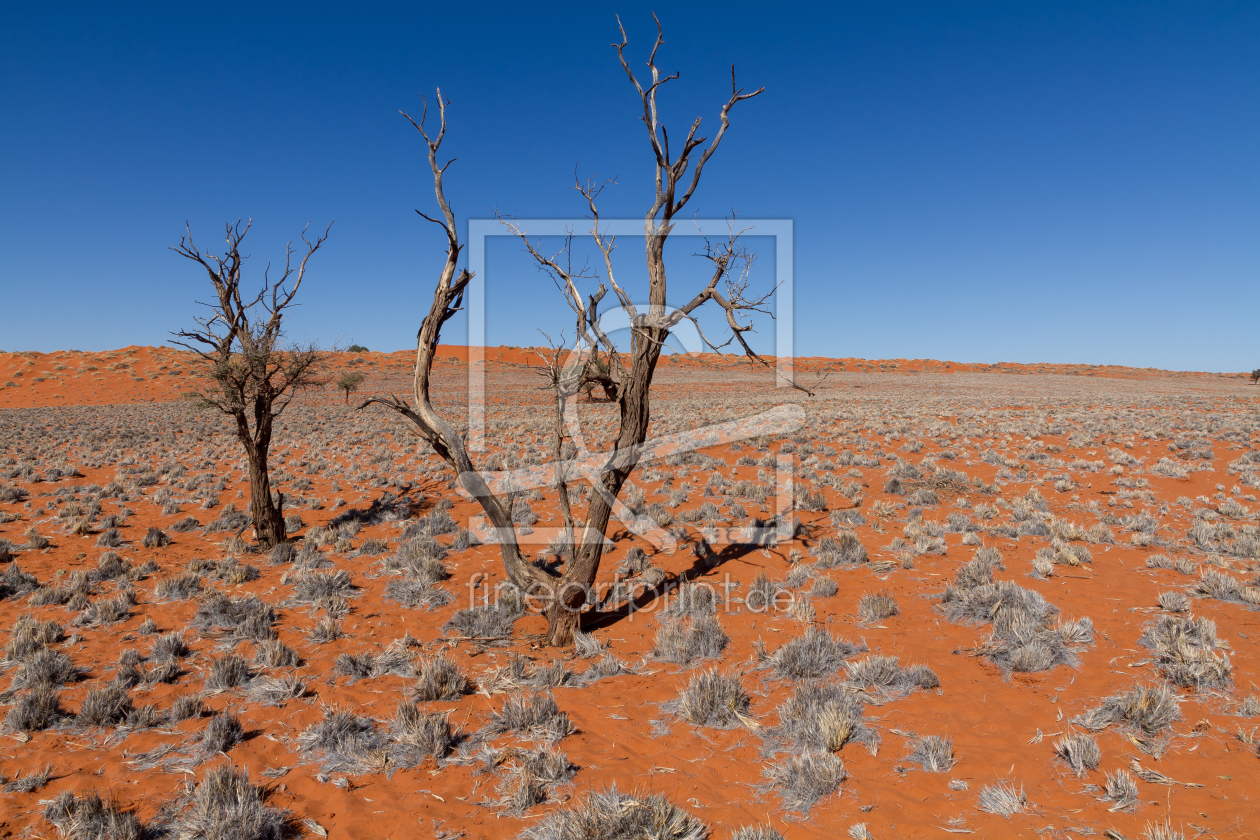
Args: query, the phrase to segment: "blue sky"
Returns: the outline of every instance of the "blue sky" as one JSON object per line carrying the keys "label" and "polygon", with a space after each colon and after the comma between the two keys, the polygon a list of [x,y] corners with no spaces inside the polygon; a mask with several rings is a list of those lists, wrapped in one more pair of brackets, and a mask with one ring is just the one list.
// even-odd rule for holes
{"label": "blue sky", "polygon": [[[1255,3],[1007,3],[837,3],[824,7],[726,3],[657,8],[668,37],[658,63],[682,76],[662,93],[663,115],[677,137],[697,115],[711,126],[727,93],[732,62],[741,84],[767,91],[739,107],[690,209],[700,216],[791,218],[795,223],[796,353],[807,355],[1100,363],[1200,370],[1248,370],[1260,365],[1255,323],[1260,260],[1260,6]],[[418,136],[396,111],[415,111],[438,84],[450,98],[448,195],[461,221],[503,213],[546,218],[582,216],[572,174],[619,180],[601,202],[603,215],[639,218],[651,200],[651,161],[635,95],[615,60],[616,12],[628,26],[632,61],[645,60],[653,32],[649,5],[268,5],[230,9],[208,5],[7,5],[0,8],[0,290],[0,350],[98,349],[161,342],[190,321],[206,291],[204,278],[171,252],[187,219],[206,246],[220,240],[225,221],[254,217],[248,250],[257,273],[307,221],[336,223],[289,327],[293,337],[391,350],[411,347],[442,258],[442,239],[412,209],[432,210],[431,187]],[[508,241],[494,241],[487,266],[490,344],[530,344],[570,323],[554,289]],[[680,242],[670,270],[678,290],[699,277],[693,242]],[[642,271],[642,247],[625,240],[617,253],[627,277]],[[756,282],[773,284],[773,247],[759,238]],[[461,343],[465,325],[453,322],[446,338]],[[758,340],[770,347],[774,324],[764,323]]]}

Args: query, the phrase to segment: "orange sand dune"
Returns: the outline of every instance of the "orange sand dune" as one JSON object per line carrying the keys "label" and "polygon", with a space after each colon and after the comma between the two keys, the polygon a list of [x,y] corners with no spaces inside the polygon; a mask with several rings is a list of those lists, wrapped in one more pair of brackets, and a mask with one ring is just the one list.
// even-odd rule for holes
{"label": "orange sand dune", "polygon": [[[160,402],[178,399],[192,388],[190,380],[198,361],[191,352],[164,347],[132,346],[111,351],[87,352],[76,351],[0,353],[0,407],[25,407]],[[796,375],[808,386],[819,376],[841,373],[922,374],[1004,373],[1138,379],[1153,377],[1174,377],[1200,379],[1247,379],[1246,373],[1167,372],[1151,368],[1063,364],[963,363],[916,359],[866,360],[853,358],[799,357],[794,360]],[[412,349],[391,352],[335,353],[330,356],[331,380],[342,370],[356,369],[389,375],[410,369],[415,359]],[[706,354],[678,355],[662,356],[662,369],[717,371],[748,368],[754,364],[738,356]],[[540,366],[545,348],[487,347],[482,350],[488,367]],[[469,362],[469,346],[438,345],[437,365]]]}

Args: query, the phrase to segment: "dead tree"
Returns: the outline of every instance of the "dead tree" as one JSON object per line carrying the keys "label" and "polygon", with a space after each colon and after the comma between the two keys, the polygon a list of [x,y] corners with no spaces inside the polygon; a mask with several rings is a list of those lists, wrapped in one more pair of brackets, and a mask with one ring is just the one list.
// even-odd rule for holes
{"label": "dead tree", "polygon": [[172,250],[204,267],[216,293],[214,302],[204,304],[211,314],[194,319],[198,327],[173,333],[179,340],[172,342],[195,352],[203,363],[201,384],[188,395],[198,407],[215,409],[234,419],[236,434],[245,451],[250,480],[250,511],[257,542],[267,548],[286,540],[282,493],[273,499],[270,486],[268,460],[274,423],[300,390],[322,384],[321,371],[324,355],[313,345],[283,347],[283,315],[291,307],[302,284],[309,259],[326,242],[328,231],[311,243],[302,231],[306,252],[297,266],[292,265],[296,251],[289,242],[283,274],[272,284],[269,265],[258,292],[251,297],[241,289],[244,257],[239,248],[253,222],[226,225],[226,250],[222,256],[200,253],[186,224],[186,235]]}
{"label": "dead tree", "polygon": [[[565,363],[554,353],[547,364],[556,396],[555,428],[551,450],[556,461],[554,480],[569,539],[562,570],[555,572],[526,560],[521,554],[507,496],[496,494],[473,464],[457,430],[433,408],[429,394],[431,368],[442,325],[459,310],[471,274],[457,267],[462,248],[454,219],[443,192],[442,178],[450,162],[439,165],[437,154],[446,130],[446,102],[438,92],[439,130],[430,138],[423,115],[419,122],[409,119],[426,141],[441,219],[419,214],[445,228],[448,255],[435,290],[432,305],[419,330],[412,405],[396,398],[367,400],[364,404],[380,403],[406,417],[455,472],[462,487],[478,502],[497,531],[504,568],[513,583],[545,605],[548,628],[545,643],[557,646],[570,645],[590,596],[602,556],[605,532],[618,495],[635,466],[652,417],[648,389],[669,331],[710,299],[726,310],[728,323],[745,352],[757,359],[741,337],[751,326],[741,318],[750,311],[760,311],[761,302],[745,299],[746,272],[734,277],[732,271],[750,260],[733,229],[727,242],[705,248],[715,270],[709,283],[680,309],[669,308],[664,247],[677,215],[687,206],[709,161],[729,126],[729,114],[736,104],[762,93],[762,88],[747,94],[735,86],[732,67],[732,93],[720,112],[720,126],[711,140],[698,136],[700,118],[693,123],[676,157],[672,156],[665,128],[658,121],[656,99],[661,86],[679,74],[662,76],[655,64],[656,53],[664,41],[658,21],[658,34],[648,62],[652,81],[644,88],[624,59],[625,31],[615,48],[622,66],[639,94],[655,164],[655,199],[645,216],[646,256],[650,284],[646,302],[637,303],[615,279],[612,257],[614,242],[600,231],[596,200],[602,187],[578,184],[592,214],[592,235],[603,254],[607,281],[632,325],[631,347],[622,353],[600,328],[599,306],[608,290],[602,281],[595,293],[583,295],[579,282],[597,279],[593,274],[575,273],[555,257],[547,257],[509,222],[539,264],[553,276],[575,314],[578,333],[578,357]],[[609,456],[591,482],[592,490],[580,527],[569,500],[569,479],[562,459],[565,419],[573,398],[589,385],[596,385],[619,404],[620,427]]]}

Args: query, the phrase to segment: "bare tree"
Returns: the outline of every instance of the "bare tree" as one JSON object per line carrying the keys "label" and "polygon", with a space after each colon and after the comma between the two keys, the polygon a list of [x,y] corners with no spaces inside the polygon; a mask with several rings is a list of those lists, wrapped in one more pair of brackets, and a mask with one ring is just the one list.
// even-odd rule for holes
{"label": "bare tree", "polygon": [[[698,135],[701,119],[694,121],[676,157],[672,157],[666,130],[658,119],[656,100],[659,88],[679,74],[661,75],[654,60],[664,38],[658,21],[658,34],[648,62],[652,82],[645,88],[625,61],[626,32],[614,46],[622,66],[640,96],[655,163],[655,199],[645,216],[646,254],[649,284],[646,306],[642,311],[614,276],[612,254],[616,243],[600,230],[596,201],[603,186],[577,184],[592,214],[592,235],[603,256],[606,279],[632,326],[630,348],[623,353],[601,329],[599,307],[609,288],[602,282],[593,294],[583,294],[578,283],[599,279],[594,272],[571,270],[569,243],[559,255],[547,256],[510,222],[504,222],[519,236],[539,265],[553,277],[576,317],[577,354],[566,360],[555,350],[543,361],[557,400],[551,449],[555,467],[553,484],[559,493],[568,541],[562,568],[557,572],[526,561],[521,554],[507,494],[496,494],[471,462],[460,435],[432,406],[429,395],[430,372],[442,325],[459,309],[471,274],[457,268],[461,247],[452,212],[444,196],[442,178],[450,162],[439,166],[437,154],[446,130],[446,100],[437,92],[441,127],[432,138],[425,128],[425,116],[411,121],[426,141],[441,220],[421,216],[443,226],[448,240],[447,259],[436,288],[432,305],[420,328],[414,379],[414,406],[396,398],[367,400],[387,406],[411,420],[439,455],[455,470],[463,487],[478,502],[497,531],[504,567],[512,582],[545,604],[548,627],[545,643],[558,646],[570,644],[589,599],[603,553],[605,531],[623,485],[638,462],[651,417],[649,392],[657,362],[670,331],[708,300],[716,301],[727,313],[727,323],[747,355],[761,361],[741,337],[750,327],[743,316],[762,309],[763,300],[746,299],[747,272],[750,256],[738,243],[739,232],[733,229],[726,243],[708,244],[704,254],[714,266],[711,281],[678,310],[669,308],[664,252],[676,215],[686,207],[699,183],[705,165],[716,150],[729,124],[729,113],[736,104],[762,93],[762,88],[747,94],[735,86],[732,67],[732,93],[720,112],[720,126],[711,141]],[[570,477],[563,458],[566,420],[574,396],[596,385],[619,404],[620,426],[609,456],[589,479],[592,489],[580,529],[569,498]]]}
{"label": "bare tree", "polygon": [[327,241],[328,230],[313,242],[301,235],[307,251],[296,266],[292,262],[297,251],[288,243],[283,275],[273,284],[268,264],[260,289],[251,298],[242,289],[242,269],[245,258],[240,251],[241,243],[253,223],[227,224],[224,255],[204,254],[194,244],[190,228],[186,225],[186,235],[172,250],[204,268],[216,293],[214,302],[204,304],[211,314],[194,319],[198,327],[173,333],[180,340],[172,342],[195,352],[204,363],[201,384],[189,395],[199,407],[212,408],[234,418],[237,436],[245,451],[250,477],[250,512],[257,541],[266,548],[287,540],[283,512],[283,494],[271,495],[268,460],[275,419],[284,411],[299,390],[322,384],[321,371],[324,355],[313,345],[282,347],[284,312],[291,307],[301,286],[310,257]]}

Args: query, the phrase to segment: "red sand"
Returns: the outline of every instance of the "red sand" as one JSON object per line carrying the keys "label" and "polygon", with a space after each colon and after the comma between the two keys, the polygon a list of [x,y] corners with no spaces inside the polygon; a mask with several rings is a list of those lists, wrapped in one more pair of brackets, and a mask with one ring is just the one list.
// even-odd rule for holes
{"label": "red sand", "polygon": [[[915,556],[912,568],[833,570],[839,594],[814,600],[817,625],[907,663],[929,664],[940,677],[941,690],[921,691],[866,712],[883,735],[877,756],[851,744],[841,753],[849,776],[840,794],[820,803],[805,822],[781,810],[777,794],[757,792],[764,760],[756,731],[699,729],[674,719],[667,737],[653,737],[650,724],[695,672],[649,661],[643,673],[554,692],[578,730],[558,745],[580,769],[568,796],[606,786],[661,792],[710,825],[717,839],[744,825],[767,821],[790,839],[844,837],[850,825],[864,821],[876,838],[945,836],[950,830],[979,837],[1081,837],[1112,829],[1134,839],[1146,822],[1168,818],[1188,836],[1253,837],[1259,821],[1260,757],[1234,734],[1260,723],[1232,715],[1235,701],[1257,690],[1260,614],[1235,605],[1196,600],[1193,612],[1216,619],[1235,669],[1233,697],[1186,693],[1169,748],[1158,761],[1142,752],[1115,726],[1097,734],[1103,767],[1079,780],[1053,757],[1053,744],[1075,717],[1109,694],[1156,679],[1146,650],[1135,645],[1141,625],[1156,615],[1156,594],[1191,582],[1174,571],[1147,571],[1144,559],[1159,550],[1126,544],[1090,546],[1094,562],[1038,581],[1024,574],[1042,540],[984,540],[1002,550],[1006,578],[1042,593],[1067,616],[1092,616],[1098,639],[1083,655],[1083,666],[1009,678],[977,653],[988,628],[953,625],[932,609],[934,597],[973,551],[950,532],[947,556]],[[279,637],[302,654],[310,695],[278,708],[238,702],[231,693],[206,696],[207,708],[238,710],[248,736],[229,756],[261,783],[264,768],[292,768],[275,780],[271,802],[319,824],[332,838],[511,837],[563,804],[534,807],[524,819],[505,817],[486,805],[498,780],[458,766],[346,776],[341,786],[319,780],[320,767],[298,756],[293,739],[332,703],[386,721],[410,682],[394,675],[352,682],[331,672],[337,654],[377,651],[409,632],[427,654],[445,649],[476,678],[519,653],[543,663],[572,654],[532,646],[540,618],[519,621],[511,647],[484,649],[443,642],[440,627],[461,605],[476,574],[503,579],[495,546],[479,546],[448,558],[455,604],[437,611],[403,610],[382,598],[384,581],[372,579],[375,558],[338,559],[361,588],[337,643],[314,647],[303,636],[317,617],[303,608],[279,609]],[[164,743],[180,743],[204,727],[204,720],[117,737],[71,729],[5,736],[0,769],[8,780],[52,762],[56,778],[38,794],[0,794],[0,837],[54,836],[38,804],[64,790],[107,793],[148,821],[179,792],[183,774],[128,768],[127,759]],[[171,400],[188,388],[189,354],[161,348],[134,347],[106,353],[0,354],[1,408],[106,405]],[[148,616],[165,632],[186,627],[196,607],[194,602],[157,603],[151,596],[153,580],[180,572],[191,558],[222,558],[222,534],[174,534],[170,548],[143,549],[139,539],[151,525],[168,528],[174,519],[143,499],[127,522],[123,554],[137,566],[152,557],[163,570],[137,586],[140,601],[125,622],[96,629],[71,629],[66,610],[0,600],[0,619],[6,628],[23,612],[57,620],[82,637],[67,649],[91,673],[63,693],[63,707],[76,710],[87,690],[108,680],[121,648],[149,648],[136,629]],[[802,632],[796,619],[739,612],[720,616],[731,640],[719,668],[743,673],[756,722],[772,726],[790,687],[753,669],[755,642],[772,651]],[[949,374],[987,372],[1228,381],[1241,377],[1063,365],[963,365],[934,362],[805,359],[797,369]],[[44,582],[96,563],[95,537],[60,533],[43,518],[37,527],[54,542],[42,551],[21,551],[16,562]],[[1111,813],[1099,797],[1104,773],[1135,760],[1191,787],[1139,783],[1142,803],[1136,813]],[[1216,485],[1235,483],[1224,467],[1248,446],[1215,441],[1215,467],[1180,479],[1146,475],[1159,500],[1213,495]],[[814,538],[747,554],[703,576],[717,584],[730,577],[746,590],[759,572],[782,579],[793,547],[808,552]],[[879,493],[883,468],[864,471],[867,524],[856,529],[875,561],[896,558],[885,547],[905,523],[874,516],[870,502],[897,499]],[[657,625],[647,612],[596,631],[618,657],[633,664],[650,651]],[[959,763],[951,773],[926,773],[905,761],[910,733],[951,736]],[[1085,524],[1080,505],[1115,498],[1113,476],[1100,472],[1069,495],[1041,487],[1055,514]],[[1004,778],[1023,786],[1034,808],[1009,820],[975,810],[979,789]],[[197,655],[179,683],[135,692],[135,701],[164,707],[196,683],[216,645],[185,633]],[[292,592],[265,557],[246,556],[262,573],[253,583],[215,586],[230,594],[254,593],[273,604]],[[462,729],[474,731],[504,698],[479,693],[442,705]],[[875,590],[893,593],[902,613],[868,628],[856,623],[858,599]],[[358,358],[375,373],[406,375],[411,353],[339,354],[338,366]],[[1065,438],[1046,435],[1040,442],[1064,447],[1058,458],[1102,459],[1106,446],[1070,447]],[[532,365],[537,359],[527,349],[488,348],[490,365]],[[0,526],[0,535],[18,544],[32,522],[18,502],[0,507],[23,518]],[[758,467],[734,467],[739,454],[720,446],[708,453],[726,461],[725,476],[756,479]],[[1126,451],[1150,464],[1167,454],[1164,441],[1144,440]],[[669,573],[683,575],[693,562],[689,551],[652,559]],[[1175,507],[1161,519],[1171,537],[1183,535],[1193,520]],[[104,467],[55,486],[107,484],[116,470]],[[832,532],[826,511],[800,516],[821,536]],[[715,367],[727,363],[704,359],[668,358],[666,367]],[[397,537],[392,525],[366,528],[354,540]],[[318,475],[308,495],[329,501],[339,495]],[[302,510],[307,527],[325,523],[340,511]],[[976,461],[966,473],[991,483],[998,467]],[[465,363],[466,348],[442,347],[442,365]],[[445,482],[420,483],[424,511]],[[829,511],[853,505],[830,487],[825,490]],[[479,511],[458,499],[451,513],[461,523]],[[604,563],[605,580],[627,550],[622,542]],[[1029,491],[1031,483],[1012,482],[1001,493],[1008,500]],[[233,471],[224,499],[249,486]],[[545,502],[534,506],[546,526],[555,511]],[[923,518],[944,520],[951,499]],[[240,460],[233,453],[218,468],[223,475]],[[939,449],[925,437],[919,459]],[[966,780],[969,790],[950,790],[949,779]],[[31,501],[53,486],[32,484]]]}

